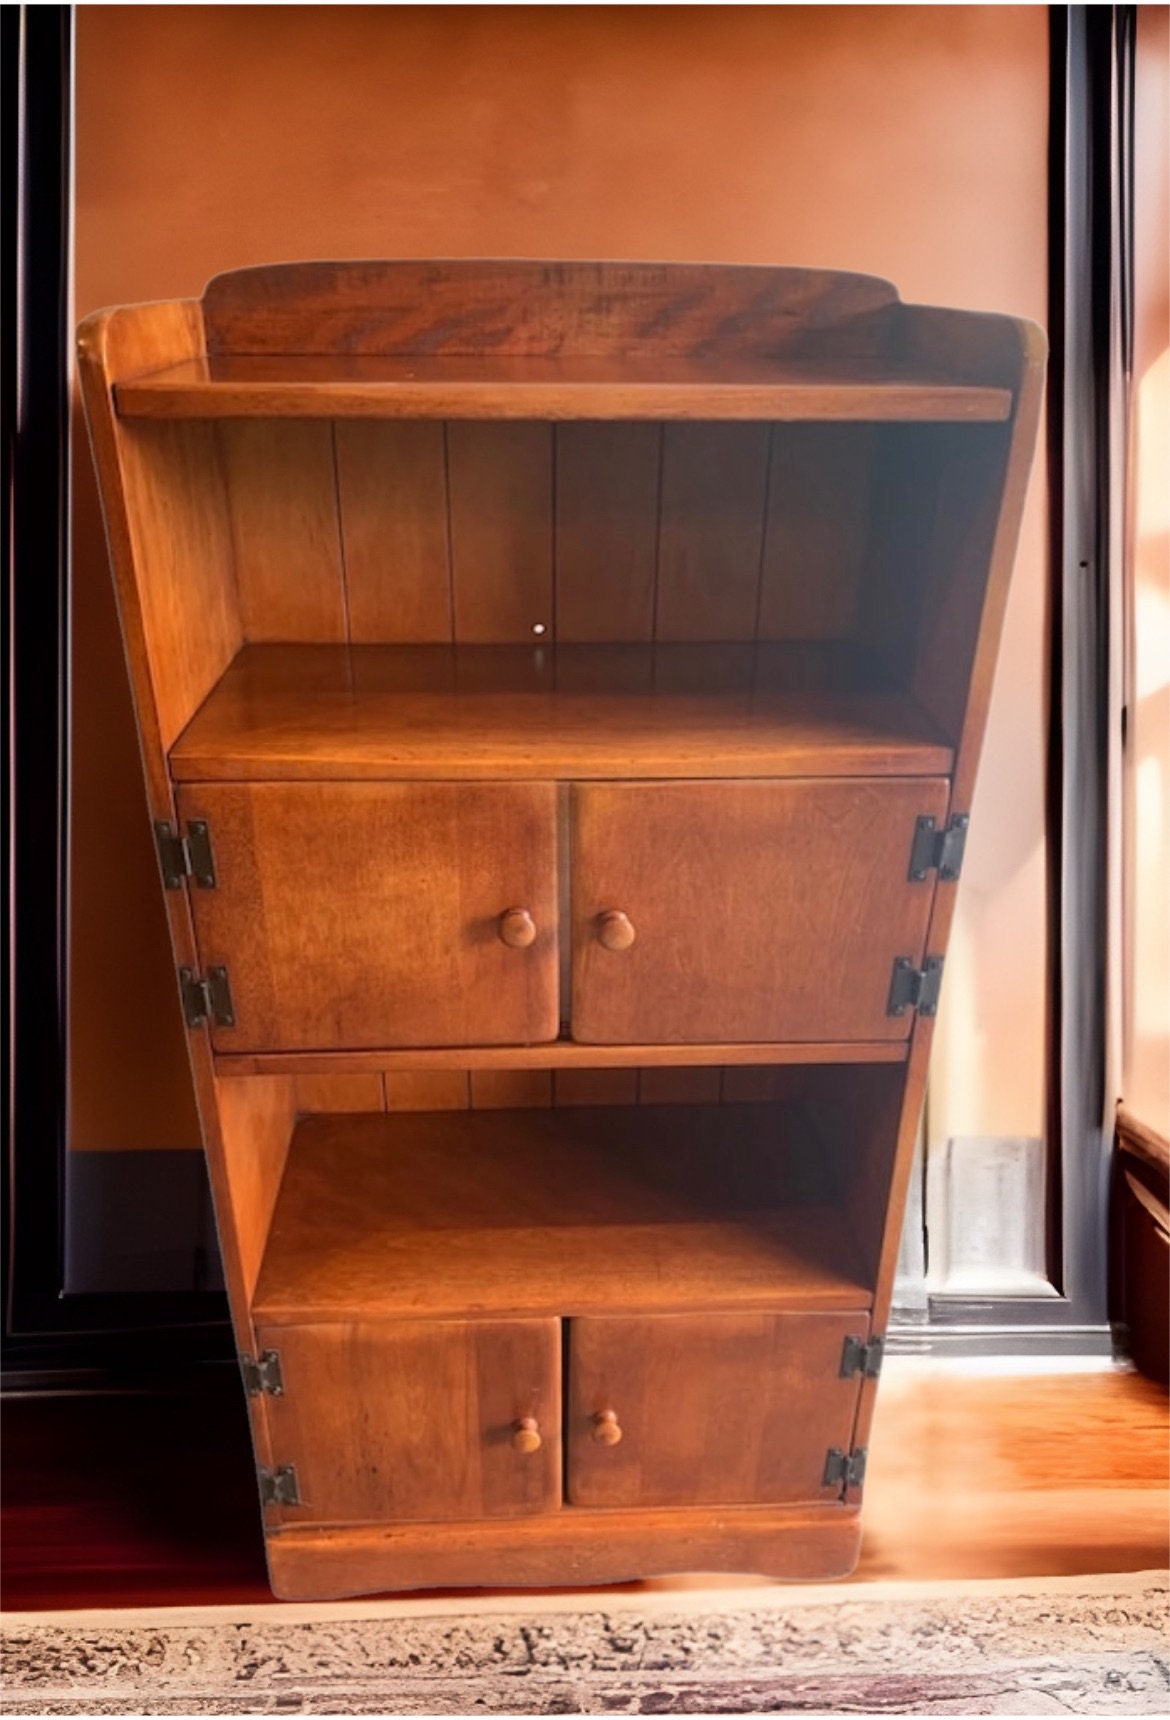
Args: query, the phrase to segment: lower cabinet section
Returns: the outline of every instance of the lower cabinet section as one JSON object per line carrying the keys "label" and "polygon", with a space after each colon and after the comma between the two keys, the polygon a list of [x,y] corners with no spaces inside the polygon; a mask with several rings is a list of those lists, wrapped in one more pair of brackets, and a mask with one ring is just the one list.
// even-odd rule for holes
{"label": "lower cabinet section", "polygon": [[291,1524],[464,1520],[514,1516],[554,1509],[561,1500],[561,1322],[547,1318],[518,1321],[491,1320],[340,1323],[259,1329],[258,1344],[279,1354],[281,1393],[264,1399],[274,1466],[294,1468],[298,1503],[271,1507],[269,1522]]}
{"label": "lower cabinet section", "polygon": [[[869,1337],[866,1313],[819,1311],[651,1315],[612,1317],[342,1322],[260,1328],[258,1346],[279,1356],[279,1392],[264,1399],[273,1464],[296,1494],[270,1506],[269,1527],[464,1522],[556,1512],[560,1507],[611,1508],[831,1505],[843,1498],[840,1475],[825,1477],[829,1450],[849,1453],[859,1396],[859,1374],[842,1359]],[[561,1426],[562,1374],[567,1380],[567,1427]]]}
{"label": "lower cabinet section", "polygon": [[850,1450],[858,1396],[857,1377],[843,1377],[842,1360],[846,1337],[868,1338],[868,1316],[825,1312],[804,1314],[749,1313],[578,1319],[569,1322],[566,1498],[573,1505],[596,1507],[812,1502],[840,1498],[840,1482],[825,1483],[828,1449]]}

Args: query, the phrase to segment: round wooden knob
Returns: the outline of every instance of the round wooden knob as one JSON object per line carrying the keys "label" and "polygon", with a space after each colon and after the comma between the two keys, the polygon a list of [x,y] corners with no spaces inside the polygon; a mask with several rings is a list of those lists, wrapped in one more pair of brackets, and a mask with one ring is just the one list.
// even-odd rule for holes
{"label": "round wooden knob", "polygon": [[542,1440],[536,1419],[532,1417],[524,1417],[515,1421],[512,1436],[512,1446],[519,1453],[526,1455],[532,1454],[541,1448]]}
{"label": "round wooden knob", "polygon": [[612,1410],[605,1410],[594,1415],[593,1422],[592,1437],[595,1442],[608,1446],[614,1446],[622,1440],[623,1432],[619,1424],[616,1412]]}
{"label": "round wooden knob", "polygon": [[636,937],[635,927],[627,915],[619,910],[610,910],[598,916],[596,928],[598,940],[606,949],[617,952],[629,949],[635,941]]}
{"label": "round wooden knob", "polygon": [[500,939],[506,946],[517,949],[527,948],[533,944],[537,935],[537,929],[531,914],[525,908],[510,908],[500,915],[498,923],[498,934]]}

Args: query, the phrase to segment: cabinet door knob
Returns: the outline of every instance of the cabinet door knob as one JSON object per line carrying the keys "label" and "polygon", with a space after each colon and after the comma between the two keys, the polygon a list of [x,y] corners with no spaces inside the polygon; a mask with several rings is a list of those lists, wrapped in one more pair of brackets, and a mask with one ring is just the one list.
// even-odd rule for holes
{"label": "cabinet door knob", "polygon": [[500,915],[498,922],[498,936],[506,946],[517,949],[527,948],[533,944],[537,935],[536,925],[530,913],[525,908],[509,908]]}
{"label": "cabinet door knob", "polygon": [[517,1419],[513,1426],[512,1446],[519,1453],[526,1455],[532,1454],[542,1447],[542,1439],[536,1419],[530,1416]]}
{"label": "cabinet door knob", "polygon": [[599,915],[596,924],[597,937],[602,946],[609,950],[617,952],[629,949],[636,940],[636,931],[632,922],[626,914],[619,910],[610,910]]}
{"label": "cabinet door knob", "polygon": [[616,1412],[611,1409],[595,1413],[593,1420],[592,1439],[597,1443],[608,1446],[614,1446],[622,1440],[623,1431],[619,1424]]}

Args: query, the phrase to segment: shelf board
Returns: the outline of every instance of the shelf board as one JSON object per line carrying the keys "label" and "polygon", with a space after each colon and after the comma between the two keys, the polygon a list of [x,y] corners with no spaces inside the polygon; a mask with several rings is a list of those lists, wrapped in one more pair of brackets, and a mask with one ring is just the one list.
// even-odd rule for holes
{"label": "shelf board", "polygon": [[180,782],[341,778],[410,780],[744,778],[761,776],[946,775],[954,753],[907,694],[883,685],[854,648],[816,645],[362,646],[264,644],[244,647],[170,752],[171,777]]}
{"label": "shelf board", "polygon": [[326,1076],[447,1070],[536,1070],[669,1067],[724,1067],[839,1064],[902,1063],[908,1060],[909,1040],[827,1042],[823,1041],[686,1043],[604,1045],[580,1043],[564,1038],[541,1044],[319,1052],[222,1053],[213,1059],[217,1075],[224,1077],[319,1075]]}
{"label": "shelf board", "polygon": [[864,368],[854,360],[831,369],[780,359],[771,362],[675,358],[463,356],[290,356],[201,357],[116,384],[116,409],[123,418],[345,417],[568,420],[577,419],[818,420],[1003,422],[1011,415],[1010,389],[966,383],[894,366]]}
{"label": "shelf board", "polygon": [[729,1308],[867,1308],[872,1296],[845,1219],[825,1182],[825,1154],[798,1105],[741,1104],[310,1116],[297,1124],[251,1311],[256,1321],[285,1324],[381,1318],[571,1315]]}

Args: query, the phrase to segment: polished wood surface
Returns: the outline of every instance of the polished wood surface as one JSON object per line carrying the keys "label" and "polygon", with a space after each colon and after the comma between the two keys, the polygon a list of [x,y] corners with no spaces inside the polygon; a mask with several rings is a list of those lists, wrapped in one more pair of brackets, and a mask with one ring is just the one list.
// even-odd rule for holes
{"label": "polished wood surface", "polygon": [[[943,953],[955,889],[906,877],[915,819],[967,808],[1040,391],[1041,338],[1012,319],[902,307],[889,283],[823,272],[583,263],[402,262],[292,265],[219,277],[199,305],[115,312],[88,328],[84,363],[157,819],[211,808],[220,885],[170,904],[177,961],[229,968],[238,1019],[191,1035],[238,1344],[253,1349],[259,1325],[321,1347],[320,1379],[370,1373],[400,1325],[410,1348],[461,1322],[595,1322],[602,1374],[641,1354],[615,1402],[581,1412],[582,1457],[681,1502],[717,1447],[719,1484],[787,1498],[782,1447],[723,1449],[704,1399],[718,1374],[704,1322],[740,1321],[718,1356],[755,1380],[809,1362],[793,1429],[821,1441],[837,1380],[801,1339],[767,1364],[766,1320],[866,1315],[883,1327],[929,1052],[930,1021],[886,1012],[893,958]],[[373,1392],[252,1403],[257,1457],[271,1463],[280,1417],[313,1468],[329,1443],[342,1450],[337,1494],[318,1468],[308,1512],[396,1512],[376,1528],[279,1526],[272,1569],[284,1592],[342,1592],[437,1572],[534,1582],[542,1571],[678,1570],[690,1562],[700,1505],[609,1507],[494,1543],[489,1524],[410,1527],[355,1433]],[[856,1491],[815,1511],[750,1507],[713,1562],[804,1576],[829,1574],[856,1540]],[[690,1323],[672,1371],[682,1383],[676,1432],[640,1475],[660,1348],[647,1334],[666,1316]],[[552,1459],[543,1406],[499,1403],[495,1455],[540,1474]],[[391,1442],[451,1466],[472,1435],[446,1435],[421,1399]],[[853,1440],[867,1438],[875,1389],[854,1392]],[[468,1364],[446,1356],[413,1371],[464,1383]],[[451,1491],[423,1478],[416,1509],[434,1516]],[[557,1103],[565,1075],[576,1075],[582,1103]]]}
{"label": "polished wood surface", "polygon": [[[1131,1372],[1107,1370],[1003,1377],[888,1356],[867,1476],[861,1558],[847,1585],[860,1593],[871,1580],[996,1579],[1160,1569],[1170,1561],[1170,1412],[1165,1391]],[[147,1393],[5,1399],[3,1493],[4,1605],[9,1609],[225,1604],[272,1607],[245,1411],[235,1368],[203,1369],[201,1382]],[[600,1536],[591,1512],[575,1534],[570,1513],[483,1526],[416,1527],[417,1574],[434,1585],[456,1581],[460,1546],[482,1549],[482,1582],[500,1587],[512,1528],[540,1543],[525,1561],[532,1581],[545,1584],[618,1581],[616,1573],[592,1574],[607,1552],[616,1571],[635,1572],[665,1516],[677,1526],[680,1513],[607,1511]],[[808,1548],[791,1507],[772,1513],[724,1507],[682,1513],[683,1569],[713,1571],[724,1556],[750,1571],[753,1545],[791,1561],[788,1574],[801,1575]],[[372,1566],[392,1536],[367,1530],[361,1539],[362,1574],[389,1583],[389,1565]],[[201,1474],[198,1492],[173,1487],[175,1471]],[[850,1534],[857,1534],[857,1515],[841,1514]],[[341,1555],[331,1549],[321,1560],[338,1567]]]}
{"label": "polished wood surface", "polygon": [[232,271],[209,280],[202,299],[210,354],[506,355],[528,357],[660,355],[707,357],[717,354],[759,357],[799,347],[809,334],[834,329],[834,350],[871,354],[896,332],[897,292],[891,283],[871,276],[813,269],[571,260],[395,259],[281,264]]}
{"label": "polished wood surface", "polygon": [[695,1507],[684,1509],[571,1509],[539,1516],[458,1524],[431,1523],[397,1530],[373,1527],[289,1529],[267,1540],[268,1568],[273,1590],[280,1599],[337,1598],[389,1588],[406,1591],[449,1585],[493,1587],[506,1562],[511,1587],[522,1589],[612,1584],[691,1571],[750,1573],[783,1579],[823,1581],[847,1576],[855,1566],[860,1538],[859,1515],[847,1507]]}
{"label": "polished wood surface", "polygon": [[1008,389],[953,384],[943,375],[844,372],[838,380],[775,364],[737,365],[670,360],[478,357],[231,356],[197,359],[119,383],[116,392],[118,414],[125,419],[337,418],[350,417],[474,420],[645,419],[1002,421],[1010,415],[1011,397]]}
{"label": "polished wood surface", "polygon": [[[593,1043],[727,1039],[899,1039],[908,1036],[912,1013],[891,1017],[887,1008],[895,957],[921,960],[931,889],[907,880],[916,817],[928,812],[941,821],[947,790],[945,781],[897,781],[588,784],[575,786],[572,799],[573,967],[570,1031],[577,1041]],[[613,941],[613,929],[624,924],[637,932]]]}
{"label": "polished wood surface", "polygon": [[[179,796],[181,817],[208,820],[216,857],[217,888],[193,893],[192,905],[202,964],[227,964],[235,1013],[234,1025],[211,1027],[212,1043],[220,1051],[317,1050],[416,1043],[449,1045],[552,1040],[558,1032],[555,807],[552,787],[532,784],[260,784],[184,786]],[[522,902],[537,931],[528,947],[510,947],[499,935],[500,915]]]}
{"label": "polished wood surface", "polygon": [[234,422],[217,426],[218,446],[226,487],[231,533],[232,565],[244,637],[254,640],[345,642],[349,629],[331,426],[313,421],[297,423]]}
{"label": "polished wood surface", "polygon": [[555,650],[501,647],[265,646],[244,649],[169,753],[177,782],[342,778],[485,780],[640,777],[933,775],[948,771],[953,753],[905,695],[867,678],[854,653],[817,647],[560,646]]}
{"label": "polished wood surface", "polygon": [[220,1075],[303,1074],[330,1076],[385,1071],[387,1080],[399,1080],[442,1071],[465,1075],[464,1071],[553,1070],[560,1076],[570,1071],[591,1075],[602,1069],[642,1074],[643,1086],[651,1068],[692,1077],[694,1069],[767,1065],[902,1064],[908,1059],[905,1041],[687,1043],[670,1044],[582,1045],[563,1038],[542,1045],[432,1048],[324,1053],[221,1054],[215,1058],[215,1068]]}
{"label": "polished wood surface", "polygon": [[[558,1508],[561,1499],[561,1343],[559,1322],[480,1319],[471,1322],[425,1321],[258,1327],[259,1347],[279,1349],[284,1392],[264,1402],[273,1462],[295,1467],[301,1504],[268,1508],[268,1524],[443,1521],[516,1516]],[[515,1443],[517,1422],[542,1428],[546,1437]]]}
{"label": "polished wood surface", "polygon": [[799,1108],[768,1105],[550,1108],[547,1103],[529,1108],[310,1117],[300,1123],[293,1139],[252,1310],[258,1323],[594,1313],[713,1308],[866,1308],[870,1294]]}
{"label": "polished wood surface", "polygon": [[[738,1313],[570,1320],[567,1346],[566,1493],[569,1503],[584,1507],[680,1506],[835,1501],[841,1487],[823,1482],[828,1448],[850,1449],[859,1392],[858,1378],[841,1379],[842,1346],[847,1335],[868,1338],[869,1315],[861,1308],[851,1313]],[[621,1427],[618,1440],[597,1437],[605,1426]]]}

